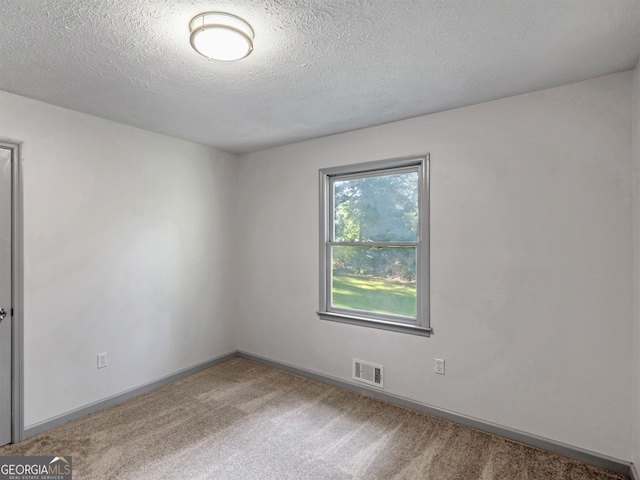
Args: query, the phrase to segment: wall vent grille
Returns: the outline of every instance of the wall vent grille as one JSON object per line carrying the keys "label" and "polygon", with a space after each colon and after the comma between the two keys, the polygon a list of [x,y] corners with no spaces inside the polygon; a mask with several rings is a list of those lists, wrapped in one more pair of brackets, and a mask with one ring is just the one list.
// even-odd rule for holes
{"label": "wall vent grille", "polygon": [[381,388],[383,388],[383,366],[353,358],[352,373],[352,379]]}

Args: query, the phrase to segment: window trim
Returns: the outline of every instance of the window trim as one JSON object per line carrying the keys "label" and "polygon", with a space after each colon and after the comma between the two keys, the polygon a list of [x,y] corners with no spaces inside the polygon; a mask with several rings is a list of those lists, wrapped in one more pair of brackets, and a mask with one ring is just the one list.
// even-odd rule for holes
{"label": "window trim", "polygon": [[[320,191],[319,215],[320,221],[319,235],[320,253],[319,273],[320,307],[317,313],[319,319],[423,336],[429,336],[434,332],[430,326],[429,223],[429,154],[383,160],[322,169],[319,171]],[[419,199],[418,242],[408,242],[412,246],[416,245],[417,265],[417,311],[416,320],[406,321],[407,317],[380,314],[332,307],[329,297],[331,293],[331,279],[329,259],[332,244],[333,196],[331,190],[331,180],[336,177],[344,177],[355,176],[361,179],[363,175],[372,177],[385,170],[417,167],[419,175]],[[366,242],[365,246],[375,246],[377,242]]]}

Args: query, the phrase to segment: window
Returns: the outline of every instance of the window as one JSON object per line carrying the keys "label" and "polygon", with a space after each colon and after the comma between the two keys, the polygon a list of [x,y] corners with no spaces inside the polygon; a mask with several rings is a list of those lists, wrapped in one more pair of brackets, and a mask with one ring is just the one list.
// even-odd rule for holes
{"label": "window", "polygon": [[429,321],[428,169],[428,156],[417,158],[389,160],[320,170],[321,207],[320,220],[320,308],[318,315],[322,319],[427,336],[431,334]]}

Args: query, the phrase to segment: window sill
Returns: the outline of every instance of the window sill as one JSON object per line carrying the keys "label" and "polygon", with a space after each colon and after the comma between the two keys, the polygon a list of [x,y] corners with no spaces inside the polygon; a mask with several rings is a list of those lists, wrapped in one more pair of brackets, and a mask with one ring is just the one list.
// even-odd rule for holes
{"label": "window sill", "polygon": [[330,312],[317,312],[318,317],[323,320],[325,320],[348,324],[368,327],[397,332],[429,337],[433,334],[433,330],[430,328],[426,328],[414,325],[404,324],[379,320],[375,320],[368,318],[347,315]]}

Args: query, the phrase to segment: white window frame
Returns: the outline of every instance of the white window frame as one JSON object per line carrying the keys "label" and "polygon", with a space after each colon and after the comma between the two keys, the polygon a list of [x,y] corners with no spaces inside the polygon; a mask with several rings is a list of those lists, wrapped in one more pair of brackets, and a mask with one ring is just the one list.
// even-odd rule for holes
{"label": "white window frame", "polygon": [[[430,292],[429,283],[429,154],[418,156],[385,160],[321,169],[320,174],[320,298],[320,307],[317,313],[320,319],[429,337],[433,332],[430,326],[429,303]],[[335,179],[363,178],[390,174],[394,171],[401,173],[414,170],[418,172],[419,184],[419,206],[418,237],[416,242],[391,242],[395,247],[403,244],[416,247],[417,263],[416,281],[417,285],[417,318],[390,315],[340,308],[332,306],[331,246],[344,245],[346,242],[332,242],[333,214],[333,203],[332,184]],[[389,242],[349,242],[347,246],[383,246]]]}

